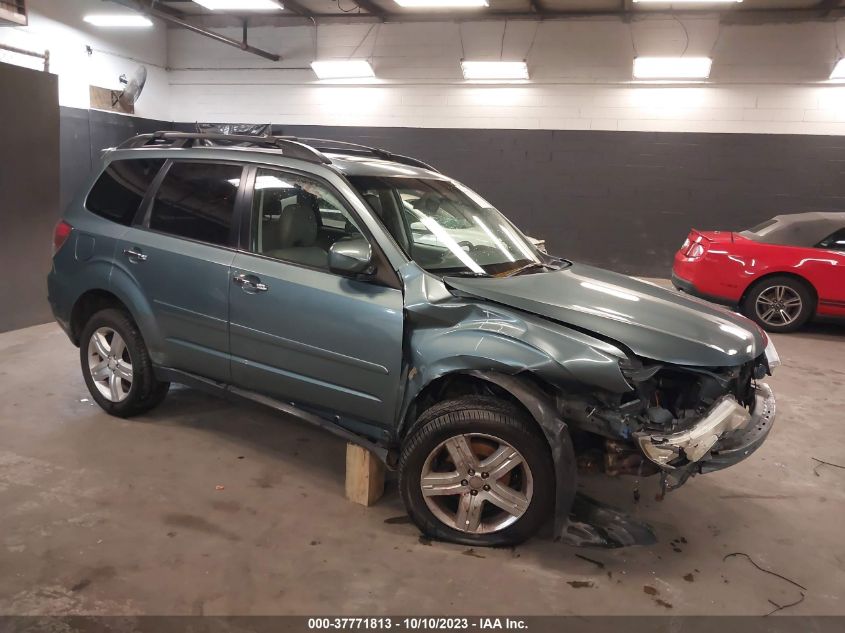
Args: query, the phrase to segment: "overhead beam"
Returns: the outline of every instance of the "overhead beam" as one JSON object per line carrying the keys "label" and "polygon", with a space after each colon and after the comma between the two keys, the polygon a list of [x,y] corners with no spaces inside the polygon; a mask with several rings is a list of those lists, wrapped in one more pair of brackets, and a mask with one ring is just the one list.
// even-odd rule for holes
{"label": "overhead beam", "polygon": [[[818,7],[812,6],[808,8],[796,9],[733,8],[729,10],[707,9],[686,9],[682,11],[662,10],[634,10],[605,9],[578,11],[558,11],[545,9],[541,12],[534,12],[526,8],[519,11],[489,10],[459,14],[443,12],[384,12],[380,15],[365,13],[349,13],[339,12],[315,13],[313,17],[324,23],[340,24],[381,22],[390,23],[445,23],[513,20],[536,21],[560,21],[598,18],[619,19],[626,21],[651,17],[719,15],[723,24],[747,24],[779,22],[801,22],[838,19],[845,17],[845,6],[830,9],[822,18]],[[291,26],[311,24],[310,20],[294,15],[256,16],[250,18],[250,26]],[[221,14],[217,15],[199,15],[191,20],[207,27],[239,27],[242,23],[236,16]]]}
{"label": "overhead beam", "polygon": [[192,24],[169,13],[164,12],[148,3],[140,0],[111,0],[111,1],[128,7],[137,11],[162,20],[211,39],[272,61],[279,61],[281,56],[250,45],[246,42],[246,27],[244,27],[244,38],[242,42],[208,30]]}
{"label": "overhead beam", "polygon": [[295,0],[284,0],[283,3],[284,8],[289,10],[301,16],[309,18],[313,18],[315,14],[310,11],[298,2]]}
{"label": "overhead beam", "polygon": [[357,4],[359,8],[364,9],[368,13],[372,15],[381,17],[389,14],[381,7],[370,0],[354,0],[355,4]]}
{"label": "overhead beam", "polygon": [[834,9],[841,7],[841,0],[819,0],[815,8],[818,9],[822,16],[825,17]]}

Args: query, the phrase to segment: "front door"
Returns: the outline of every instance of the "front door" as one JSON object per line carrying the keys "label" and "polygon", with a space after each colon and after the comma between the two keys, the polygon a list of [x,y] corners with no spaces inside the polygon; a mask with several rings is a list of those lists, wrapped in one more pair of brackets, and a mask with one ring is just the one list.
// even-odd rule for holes
{"label": "front door", "polygon": [[235,255],[229,287],[232,376],[233,384],[281,399],[340,413],[346,417],[386,427],[393,423],[399,389],[402,354],[403,318],[402,291],[371,281],[341,276],[328,271],[328,250],[334,242],[345,237],[361,235],[360,226],[334,189],[321,180],[297,173],[260,168],[254,176],[251,223],[247,248]]}
{"label": "front door", "polygon": [[120,265],[135,281],[152,313],[156,340],[148,341],[156,364],[193,373],[222,382],[230,380],[228,328],[228,293],[230,281],[230,267],[235,256],[236,233],[234,212],[243,166],[205,162],[176,161],[165,167],[167,171],[141,224],[129,228],[119,245],[117,255]]}

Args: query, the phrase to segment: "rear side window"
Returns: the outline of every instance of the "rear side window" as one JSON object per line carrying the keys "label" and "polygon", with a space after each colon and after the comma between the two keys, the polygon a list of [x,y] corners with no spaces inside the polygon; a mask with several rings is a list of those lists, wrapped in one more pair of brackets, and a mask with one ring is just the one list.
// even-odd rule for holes
{"label": "rear side window", "polygon": [[164,159],[128,159],[111,162],[96,182],[87,197],[86,208],[97,215],[124,225],[130,225],[149,186],[155,178],[164,162]]}
{"label": "rear side window", "polygon": [[242,166],[197,162],[180,162],[172,164],[162,182],[155,197],[149,223],[149,228],[165,233],[217,245],[229,245],[236,197],[242,173]]}
{"label": "rear side window", "polygon": [[845,251],[845,227],[835,232],[820,242],[817,247],[835,250]]}

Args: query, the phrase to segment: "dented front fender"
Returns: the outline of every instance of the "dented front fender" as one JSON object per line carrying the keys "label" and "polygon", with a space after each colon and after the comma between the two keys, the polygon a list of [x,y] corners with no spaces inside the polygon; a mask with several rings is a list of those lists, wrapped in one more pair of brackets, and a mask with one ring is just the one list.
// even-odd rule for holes
{"label": "dented front fender", "polygon": [[488,302],[454,296],[440,280],[426,273],[412,263],[402,268],[405,290],[406,342],[405,357],[407,376],[399,419],[403,421],[409,407],[424,388],[439,378],[455,372],[490,371],[508,375],[531,373],[543,382],[563,389],[569,386],[580,389],[586,386],[612,393],[624,393],[632,389],[622,373],[619,362],[626,360],[624,352],[611,344],[570,328],[518,310]]}

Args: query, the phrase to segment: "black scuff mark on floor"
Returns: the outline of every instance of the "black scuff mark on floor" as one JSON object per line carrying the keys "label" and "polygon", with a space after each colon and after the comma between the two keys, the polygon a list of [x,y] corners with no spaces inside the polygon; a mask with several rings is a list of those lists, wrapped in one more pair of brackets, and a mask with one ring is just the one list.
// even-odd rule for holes
{"label": "black scuff mark on floor", "polygon": [[410,518],[406,515],[400,515],[402,516],[390,517],[384,520],[385,524],[397,525],[402,524],[408,524],[411,522]]}
{"label": "black scuff mark on floor", "polygon": [[575,557],[591,563],[597,566],[598,568],[603,569],[605,568],[605,564],[601,561],[579,554],[575,554]]}
{"label": "black scuff mark on floor", "polygon": [[241,536],[222,528],[201,517],[189,514],[175,513],[164,515],[163,520],[165,524],[174,527],[180,527],[203,533],[209,535],[222,537],[230,541],[239,541]]}
{"label": "black scuff mark on floor", "polygon": [[84,589],[91,584],[91,579],[85,578],[74,584],[69,590],[73,592],[78,592]]}
{"label": "black scuff mark on floor", "polygon": [[108,580],[114,578],[117,574],[115,568],[111,566],[103,566],[101,567],[96,567],[87,571],[82,579],[77,582],[70,587],[70,591],[75,593],[83,590],[89,586],[94,582],[100,580]]}
{"label": "black scuff mark on floor", "polygon": [[567,581],[567,584],[577,589],[582,588],[594,588],[595,586],[592,581]]}
{"label": "black scuff mark on floor", "polygon": [[651,596],[655,604],[656,604],[667,609],[672,609],[673,605],[659,597],[660,593],[658,589],[650,585],[643,585],[643,592],[648,595]]}

